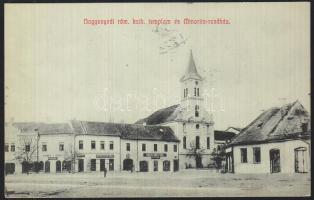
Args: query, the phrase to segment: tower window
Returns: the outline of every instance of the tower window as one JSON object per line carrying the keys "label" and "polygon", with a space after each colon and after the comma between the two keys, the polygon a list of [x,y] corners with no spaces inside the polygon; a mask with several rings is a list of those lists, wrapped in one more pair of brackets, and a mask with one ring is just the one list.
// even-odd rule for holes
{"label": "tower window", "polygon": [[184,135],[183,140],[183,149],[186,149],[186,137]]}
{"label": "tower window", "polygon": [[196,88],[194,88],[194,96],[196,96]]}
{"label": "tower window", "polygon": [[198,85],[198,81],[195,81],[195,84]]}
{"label": "tower window", "polygon": [[207,149],[210,149],[210,137],[207,137]]}
{"label": "tower window", "polygon": [[183,123],[183,132],[186,132],[186,125],[187,124]]}
{"label": "tower window", "polygon": [[188,88],[186,88],[186,97],[188,97]]}
{"label": "tower window", "polygon": [[198,117],[199,115],[199,106],[197,104],[195,107],[195,117]]}
{"label": "tower window", "polygon": [[199,96],[199,88],[197,88],[197,96]]}
{"label": "tower window", "polygon": [[199,136],[196,136],[196,140],[195,145],[196,149],[200,149],[200,142],[199,138],[200,140]]}
{"label": "tower window", "polygon": [[199,129],[199,124],[196,124],[196,129]]}

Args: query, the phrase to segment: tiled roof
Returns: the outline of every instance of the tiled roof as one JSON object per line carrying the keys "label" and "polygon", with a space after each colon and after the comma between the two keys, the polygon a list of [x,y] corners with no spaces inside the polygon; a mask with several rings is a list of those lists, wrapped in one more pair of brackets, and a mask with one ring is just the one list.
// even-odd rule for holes
{"label": "tiled roof", "polygon": [[214,139],[217,140],[224,141],[231,140],[236,134],[233,132],[223,131],[215,130],[214,133]]}
{"label": "tiled roof", "polygon": [[13,126],[17,128],[23,133],[33,133],[38,131],[39,134],[52,134],[69,133],[73,133],[73,131],[69,125],[68,123],[55,123],[47,124],[49,123],[31,122],[15,122],[17,123],[13,123]]}
{"label": "tiled roof", "polygon": [[169,127],[165,126],[146,126],[138,124],[111,123],[103,122],[99,122],[77,121],[71,121],[73,127],[75,127],[75,131],[80,133],[87,134],[105,135],[112,136],[118,136],[124,139],[152,140],[167,141],[172,141],[177,142],[178,140],[174,134],[173,130]]}
{"label": "tiled roof", "polygon": [[[229,145],[233,145],[248,144],[268,142],[280,140],[303,137],[310,137],[310,118],[309,114],[300,103],[301,102],[297,101],[296,102],[285,105],[280,108],[272,108],[264,112],[239,133],[231,142]],[[308,124],[305,131],[304,128],[304,124]]]}

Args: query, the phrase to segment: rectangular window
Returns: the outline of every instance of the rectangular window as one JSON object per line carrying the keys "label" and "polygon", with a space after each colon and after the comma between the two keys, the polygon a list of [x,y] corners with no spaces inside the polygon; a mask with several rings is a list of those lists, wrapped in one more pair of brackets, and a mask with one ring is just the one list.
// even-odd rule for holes
{"label": "rectangular window", "polygon": [[43,152],[47,151],[47,144],[42,144],[42,150]]}
{"label": "rectangular window", "polygon": [[114,145],[113,141],[110,141],[110,150],[113,150],[114,149]]}
{"label": "rectangular window", "polygon": [[196,88],[194,88],[194,96],[196,96]]}
{"label": "rectangular window", "polygon": [[130,143],[126,143],[126,151],[130,151]]}
{"label": "rectangular window", "polygon": [[142,144],[142,151],[146,151],[146,144]]}
{"label": "rectangular window", "polygon": [[30,151],[30,145],[25,145],[25,151],[28,152]]}
{"label": "rectangular window", "polygon": [[11,144],[11,152],[15,152],[15,145],[13,144]]}
{"label": "rectangular window", "polygon": [[91,149],[96,149],[96,142],[95,141],[91,141]]}
{"label": "rectangular window", "polygon": [[64,151],[64,143],[59,143],[59,151]]}
{"label": "rectangular window", "polygon": [[186,97],[188,97],[188,88],[186,88]]}
{"label": "rectangular window", "polygon": [[105,148],[105,146],[104,141],[101,141],[100,143],[100,147],[103,151]]}
{"label": "rectangular window", "polygon": [[5,152],[8,152],[9,150],[9,145],[7,144],[5,144]]}
{"label": "rectangular window", "polygon": [[247,150],[248,149],[244,148],[239,149],[241,150],[241,163],[247,163]]}
{"label": "rectangular window", "polygon": [[253,163],[260,163],[261,161],[261,156],[260,147],[253,147]]}
{"label": "rectangular window", "polygon": [[177,152],[177,145],[174,145],[174,152]]}
{"label": "rectangular window", "polygon": [[168,145],[166,143],[164,146],[164,152],[168,152]]}
{"label": "rectangular window", "polygon": [[81,139],[79,142],[79,149],[82,150],[83,148],[83,141]]}
{"label": "rectangular window", "polygon": [[210,149],[210,137],[207,137],[207,149]]}
{"label": "rectangular window", "polygon": [[158,151],[157,144],[154,144],[154,150],[156,153],[157,149]]}

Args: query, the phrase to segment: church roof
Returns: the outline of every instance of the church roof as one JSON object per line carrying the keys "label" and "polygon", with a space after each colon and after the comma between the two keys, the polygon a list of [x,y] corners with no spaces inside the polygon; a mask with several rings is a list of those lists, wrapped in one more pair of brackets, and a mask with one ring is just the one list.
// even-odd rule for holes
{"label": "church roof", "polygon": [[194,79],[201,80],[203,79],[199,74],[197,71],[197,70],[193,56],[192,51],[191,49],[190,53],[189,62],[187,69],[185,73],[180,80],[181,81],[183,81],[189,79]]}
{"label": "church roof", "polygon": [[180,107],[180,105],[178,104],[165,108],[161,109],[153,113],[149,116],[148,117],[137,121],[135,124],[141,124],[145,123],[148,125],[162,124],[163,123],[175,120],[177,117],[178,110]]}
{"label": "church roof", "polygon": [[310,127],[310,118],[309,114],[300,103],[299,101],[295,101],[295,102],[285,105],[280,108],[275,107],[265,111],[246,127],[233,139],[229,145],[233,146],[234,145],[250,144],[263,143],[275,141],[288,139],[303,138],[309,138],[311,130]]}

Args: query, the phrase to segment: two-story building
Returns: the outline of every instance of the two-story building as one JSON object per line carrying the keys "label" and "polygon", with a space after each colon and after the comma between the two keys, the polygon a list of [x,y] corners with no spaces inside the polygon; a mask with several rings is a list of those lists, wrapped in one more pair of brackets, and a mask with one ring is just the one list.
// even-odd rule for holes
{"label": "two-story building", "polygon": [[47,123],[15,123],[7,124],[5,135],[5,167],[7,173],[14,173],[27,172],[27,167],[34,171],[41,171],[47,173],[104,171],[105,168],[109,171],[131,170],[140,171],[178,171],[178,140],[170,127],[162,126],[147,126],[132,124],[124,124],[100,122],[94,122],[73,120],[68,123],[49,124]]}

